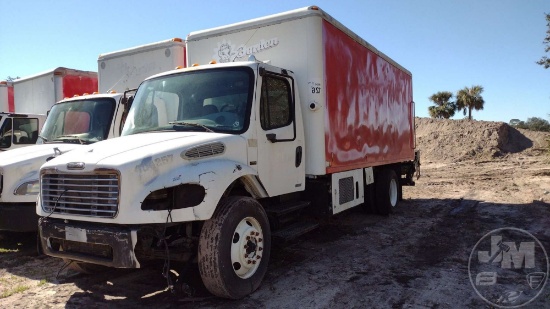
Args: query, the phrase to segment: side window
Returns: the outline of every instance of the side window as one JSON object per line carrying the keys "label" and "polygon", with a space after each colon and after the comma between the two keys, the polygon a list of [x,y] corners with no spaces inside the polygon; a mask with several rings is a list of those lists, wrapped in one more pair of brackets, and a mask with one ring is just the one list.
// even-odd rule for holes
{"label": "side window", "polygon": [[265,75],[263,79],[260,107],[260,119],[261,125],[264,130],[269,130],[282,127],[289,125],[292,121],[291,91],[289,83],[286,79],[274,76]]}
{"label": "side window", "polygon": [[0,130],[0,148],[7,148],[11,147],[12,133],[12,119],[7,118],[9,119],[6,119],[3,126]]}
{"label": "side window", "polygon": [[15,136],[14,141],[15,144],[35,144],[38,136],[38,119],[34,118],[13,118],[14,132]]}

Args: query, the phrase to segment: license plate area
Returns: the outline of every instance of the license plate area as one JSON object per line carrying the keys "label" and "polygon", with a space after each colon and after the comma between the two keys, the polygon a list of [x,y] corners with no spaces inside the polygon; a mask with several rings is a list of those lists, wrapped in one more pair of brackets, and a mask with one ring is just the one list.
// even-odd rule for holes
{"label": "license plate area", "polygon": [[87,243],[87,231],[86,229],[67,226],[65,228],[65,240],[78,242],[82,242]]}

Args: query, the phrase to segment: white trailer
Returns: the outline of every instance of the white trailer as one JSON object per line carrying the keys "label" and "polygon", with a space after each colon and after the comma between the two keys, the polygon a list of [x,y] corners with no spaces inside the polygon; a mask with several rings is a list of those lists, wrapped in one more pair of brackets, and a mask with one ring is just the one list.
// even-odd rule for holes
{"label": "white trailer", "polygon": [[121,93],[125,91],[130,87],[137,87],[144,78],[167,70],[171,70],[177,67],[185,66],[185,44],[181,38],[174,38],[167,40],[109,53],[101,54],[98,59],[98,71],[100,75],[99,84],[99,93],[107,93],[113,91]]}
{"label": "white trailer", "polygon": [[[132,99],[123,92],[117,92],[112,90],[108,93],[74,96],[60,101],[52,107],[43,129],[38,138],[38,144],[24,149],[16,149],[0,153],[0,230],[24,232],[37,230],[37,217],[35,207],[39,186],[39,168],[46,161],[77,148],[103,140],[119,136],[126,113]],[[109,81],[120,79],[115,88],[120,91],[136,88],[140,82],[151,74],[170,70],[177,66],[183,66],[185,62],[185,47],[179,38],[132,48],[131,52],[123,51],[110,53],[105,55],[118,55],[111,60],[101,56],[98,62],[100,84],[103,79]],[[118,70],[102,70],[102,63],[107,63],[106,68],[115,63],[123,67],[140,66],[155,69],[151,70],[132,70],[124,73],[125,78],[121,79]],[[167,50],[177,57],[165,62]],[[151,46],[156,46],[163,53],[151,53]]]}
{"label": "white trailer", "polygon": [[315,228],[319,222],[307,220],[309,216],[329,216],[359,205],[374,206],[379,213],[388,214],[399,203],[402,185],[412,185],[418,157],[415,152],[411,73],[315,6],[222,27],[192,33],[187,37],[188,68],[164,73],[148,78],[139,86],[121,137],[89,146],[47,162],[40,170],[41,184],[37,212],[42,218],[39,225],[40,238],[46,254],[70,260],[86,269],[98,265],[126,268],[141,267],[143,261],[157,258],[182,261],[197,261],[204,284],[216,296],[240,299],[258,288],[267,270],[272,239],[289,239]]}
{"label": "white trailer", "polygon": [[46,114],[56,102],[69,97],[86,93],[90,94],[98,91],[98,78],[96,72],[78,70],[60,67],[14,81],[14,90],[15,112],[21,114],[25,113],[40,114]]}

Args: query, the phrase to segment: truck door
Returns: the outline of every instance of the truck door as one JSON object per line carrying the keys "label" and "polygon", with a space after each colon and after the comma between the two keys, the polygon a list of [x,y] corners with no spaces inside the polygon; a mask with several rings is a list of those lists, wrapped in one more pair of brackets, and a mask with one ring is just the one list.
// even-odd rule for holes
{"label": "truck door", "polygon": [[295,101],[294,80],[289,76],[280,72],[270,72],[260,68],[261,84],[259,91],[259,121],[257,126],[258,148],[258,171],[260,179],[269,195],[272,196],[304,190],[305,165],[303,161],[303,132],[301,122],[297,124],[296,119],[297,114]]}

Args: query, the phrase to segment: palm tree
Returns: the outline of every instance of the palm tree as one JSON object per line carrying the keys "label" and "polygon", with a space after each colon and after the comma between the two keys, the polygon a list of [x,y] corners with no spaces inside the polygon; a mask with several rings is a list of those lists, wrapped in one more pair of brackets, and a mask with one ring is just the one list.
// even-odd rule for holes
{"label": "palm tree", "polygon": [[429,100],[433,102],[436,105],[428,107],[431,118],[443,118],[448,119],[454,115],[457,108],[455,103],[451,101],[453,94],[447,91],[441,91],[436,93],[429,97]]}
{"label": "palm tree", "polygon": [[466,87],[458,91],[456,96],[457,100],[456,102],[458,110],[463,110],[465,116],[466,114],[466,110],[468,110],[468,119],[471,120],[472,118],[472,109],[479,110],[483,109],[485,103],[481,94],[484,90],[482,86],[477,85],[470,87],[470,88]]}

